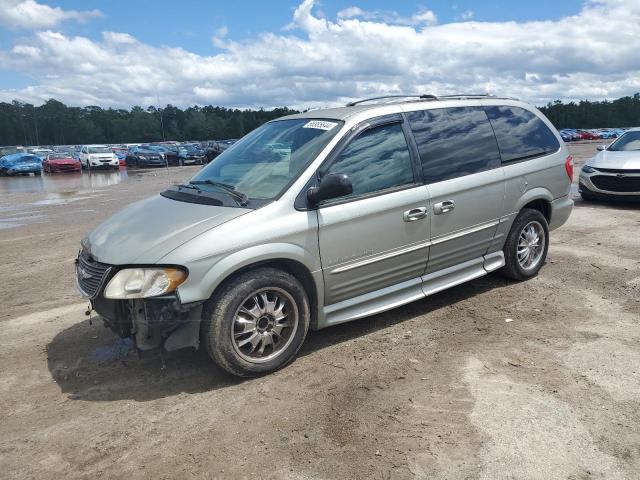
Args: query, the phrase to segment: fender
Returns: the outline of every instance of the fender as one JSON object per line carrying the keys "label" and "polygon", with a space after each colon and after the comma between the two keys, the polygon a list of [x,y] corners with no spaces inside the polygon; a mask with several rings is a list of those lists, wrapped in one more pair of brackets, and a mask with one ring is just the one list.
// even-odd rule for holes
{"label": "fender", "polygon": [[312,275],[319,298],[323,298],[324,286],[322,279],[321,270],[317,257],[299,245],[291,243],[271,243],[260,245],[255,245],[224,256],[217,262],[196,282],[188,282],[179,288],[181,302],[186,303],[208,299],[219,285],[232,274],[247,266],[265,261],[282,260],[293,260],[303,265]]}
{"label": "fender", "polygon": [[517,214],[525,205],[533,201],[538,200],[543,200],[551,204],[554,199],[551,191],[546,188],[542,187],[535,187],[531,189],[526,191],[519,199],[515,206],[514,205],[515,209],[513,213]]}
{"label": "fender", "polygon": [[534,187],[521,195],[516,203],[515,203],[513,211],[502,216],[495,235],[489,248],[487,253],[493,253],[502,250],[504,242],[516,217],[523,207],[532,201],[541,200],[551,203],[553,201],[553,197],[551,191],[543,187]]}

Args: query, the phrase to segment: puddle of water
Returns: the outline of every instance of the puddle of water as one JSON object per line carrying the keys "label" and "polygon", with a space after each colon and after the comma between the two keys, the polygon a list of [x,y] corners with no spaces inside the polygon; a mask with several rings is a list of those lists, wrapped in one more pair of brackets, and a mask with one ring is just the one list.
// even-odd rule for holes
{"label": "puddle of water", "polygon": [[98,347],[93,351],[91,355],[93,359],[99,362],[110,362],[126,358],[133,349],[134,345],[132,338],[125,338],[123,339],[118,339],[110,345]]}
{"label": "puddle of water", "polygon": [[73,197],[66,195],[62,195],[58,193],[49,194],[49,198],[34,202],[29,205],[36,205],[40,206],[45,205],[58,205],[75,202],[75,201],[91,199],[91,198],[99,196],[104,196],[104,194],[96,194],[89,196],[81,196]]}
{"label": "puddle of water", "polygon": [[3,221],[0,221],[0,230],[8,229],[12,228],[16,228],[20,227],[25,225],[23,224],[15,223]]}
{"label": "puddle of water", "polygon": [[98,188],[111,186],[128,180],[131,178],[128,174],[126,168],[122,168],[118,171],[102,171],[59,174],[45,174],[38,176],[0,177],[0,193],[22,193],[43,192],[58,193],[64,196],[71,196],[83,190],[88,191]]}

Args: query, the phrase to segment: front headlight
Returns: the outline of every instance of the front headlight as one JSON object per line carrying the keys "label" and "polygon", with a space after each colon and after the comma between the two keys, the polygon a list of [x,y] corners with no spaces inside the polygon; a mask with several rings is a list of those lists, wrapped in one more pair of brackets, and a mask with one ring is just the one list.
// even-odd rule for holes
{"label": "front headlight", "polygon": [[154,297],[171,293],[175,291],[179,285],[183,283],[187,277],[187,273],[181,269],[173,268],[132,268],[119,271],[110,281],[107,286],[104,293],[104,297],[110,299],[130,299]]}
{"label": "front headlight", "polygon": [[588,165],[584,165],[582,168],[582,172],[588,174],[592,173],[596,171],[596,169]]}

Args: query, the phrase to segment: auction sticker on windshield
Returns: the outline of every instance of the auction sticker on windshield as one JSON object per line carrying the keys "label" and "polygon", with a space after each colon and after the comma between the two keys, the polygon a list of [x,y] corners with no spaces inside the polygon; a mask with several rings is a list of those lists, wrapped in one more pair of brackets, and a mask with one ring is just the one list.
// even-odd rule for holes
{"label": "auction sticker on windshield", "polygon": [[329,130],[335,127],[338,124],[335,122],[315,120],[312,120],[307,123],[302,127],[305,128],[309,128],[325,130]]}

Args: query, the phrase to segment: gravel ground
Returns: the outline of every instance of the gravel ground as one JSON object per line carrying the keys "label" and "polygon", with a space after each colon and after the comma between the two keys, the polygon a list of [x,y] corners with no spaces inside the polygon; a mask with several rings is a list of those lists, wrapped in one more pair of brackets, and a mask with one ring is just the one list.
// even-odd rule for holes
{"label": "gravel ground", "polygon": [[[117,209],[194,174],[194,167],[130,174],[125,182],[116,174],[75,177],[0,179],[0,273],[3,279],[0,350],[0,475],[4,478],[267,478],[308,479],[503,478],[636,479],[640,468],[640,205],[582,202],[578,197],[570,222],[552,234],[548,260],[538,277],[521,284],[491,275],[379,315],[310,334],[297,361],[275,374],[252,380],[238,380],[217,369],[201,350],[165,354],[166,370],[158,353],[148,353],[139,358],[97,322],[90,323],[73,285],[73,262],[82,236]],[[594,143],[570,145],[578,164],[595,153]]]}

